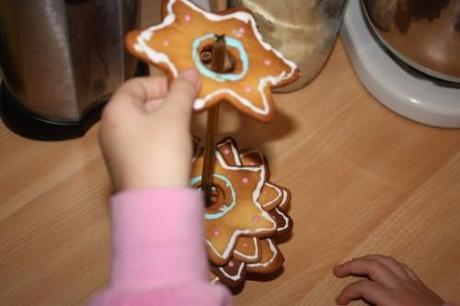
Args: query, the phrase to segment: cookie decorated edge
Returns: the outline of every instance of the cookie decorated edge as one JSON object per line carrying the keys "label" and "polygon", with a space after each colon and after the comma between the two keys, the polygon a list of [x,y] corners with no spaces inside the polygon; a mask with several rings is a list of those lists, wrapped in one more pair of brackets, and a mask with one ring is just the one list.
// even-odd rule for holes
{"label": "cookie decorated edge", "polygon": [[211,102],[213,102],[215,97],[224,93],[239,101],[242,105],[255,113],[253,117],[262,121],[266,122],[271,120],[273,116],[271,96],[265,93],[266,87],[273,88],[279,87],[294,81],[300,77],[300,71],[296,63],[288,59],[279,51],[274,48],[263,39],[262,35],[258,29],[256,21],[253,15],[246,10],[242,9],[233,9],[227,14],[216,14],[208,12],[188,0],[168,0],[163,2],[162,7],[163,21],[159,24],[147,27],[141,30],[136,30],[131,32],[126,35],[125,40],[128,51],[134,56],[158,66],[167,73],[170,79],[177,77],[179,73],[175,65],[165,53],[157,52],[149,47],[146,42],[151,38],[154,32],[160,30],[169,26],[176,21],[176,16],[173,10],[174,4],[179,1],[201,14],[211,21],[223,21],[235,18],[245,23],[249,23],[256,38],[262,47],[268,51],[271,51],[290,68],[289,72],[283,71],[279,76],[267,76],[259,80],[258,89],[263,101],[263,108],[255,107],[251,102],[234,91],[227,88],[217,90],[203,97],[197,98],[193,107],[195,111],[199,112],[204,111]]}

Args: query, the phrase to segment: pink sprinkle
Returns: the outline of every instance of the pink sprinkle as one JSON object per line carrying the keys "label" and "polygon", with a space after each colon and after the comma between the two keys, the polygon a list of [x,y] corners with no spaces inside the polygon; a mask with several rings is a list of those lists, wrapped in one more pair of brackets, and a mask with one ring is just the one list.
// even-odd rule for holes
{"label": "pink sprinkle", "polygon": [[190,22],[192,18],[191,15],[187,14],[184,16],[184,18],[186,22]]}
{"label": "pink sprinkle", "polygon": [[243,183],[246,184],[250,181],[249,180],[247,177],[244,177],[242,180]]}
{"label": "pink sprinkle", "polygon": [[245,89],[247,93],[252,93],[253,91],[253,87],[251,86],[247,86]]}
{"label": "pink sprinkle", "polygon": [[254,223],[255,221],[256,223],[260,221],[260,219],[261,221],[260,216],[256,215],[255,216],[254,215],[252,219]]}
{"label": "pink sprinkle", "polygon": [[266,191],[267,190],[263,191],[263,195],[267,195],[269,193]]}
{"label": "pink sprinkle", "polygon": [[169,40],[165,40],[164,39],[163,44],[165,47],[170,45],[170,44]]}
{"label": "pink sprinkle", "polygon": [[229,261],[228,264],[228,265],[230,268],[234,267],[234,262],[233,261]]}
{"label": "pink sprinkle", "polygon": [[229,149],[225,149],[224,152],[225,156],[226,155],[230,154],[230,150]]}
{"label": "pink sprinkle", "polygon": [[269,66],[272,64],[271,60],[267,59],[264,60],[264,65]]}
{"label": "pink sprinkle", "polygon": [[213,235],[216,237],[218,237],[220,235],[220,231],[216,229],[216,230],[213,231]]}
{"label": "pink sprinkle", "polygon": [[246,31],[245,28],[241,27],[237,28],[239,29],[234,29],[233,32],[236,37],[241,38],[243,37]]}
{"label": "pink sprinkle", "polygon": [[244,249],[245,248],[249,246],[248,245],[245,241],[243,244]]}

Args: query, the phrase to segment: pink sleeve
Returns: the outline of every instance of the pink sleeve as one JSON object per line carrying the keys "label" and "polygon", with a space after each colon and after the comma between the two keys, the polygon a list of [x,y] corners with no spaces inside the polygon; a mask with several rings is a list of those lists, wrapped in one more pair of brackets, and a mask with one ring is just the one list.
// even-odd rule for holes
{"label": "pink sleeve", "polygon": [[115,195],[112,199],[112,263],[111,282],[108,289],[94,297],[90,306],[169,305],[231,305],[231,297],[228,290],[221,286],[208,284],[208,264],[205,250],[203,228],[203,203],[201,193],[196,190],[185,188],[128,191]]}

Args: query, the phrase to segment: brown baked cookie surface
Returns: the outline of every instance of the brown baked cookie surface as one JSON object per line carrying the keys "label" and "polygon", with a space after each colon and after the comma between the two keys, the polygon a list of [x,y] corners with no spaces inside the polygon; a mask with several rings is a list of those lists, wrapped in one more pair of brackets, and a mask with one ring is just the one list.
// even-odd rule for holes
{"label": "brown baked cookie surface", "polygon": [[[272,236],[276,231],[276,224],[268,212],[264,210],[258,201],[260,193],[265,181],[264,168],[260,166],[256,167],[242,167],[227,164],[224,157],[216,150],[216,161],[213,173],[214,199],[211,205],[206,208],[205,221],[205,232],[209,258],[214,264],[225,265],[231,257],[239,237],[246,236],[264,238]],[[201,177],[204,156],[200,155],[193,160],[191,187],[199,188],[201,184]]]}
{"label": "brown baked cookie surface", "polygon": [[[212,270],[212,282],[218,281],[232,287],[238,287],[244,282],[248,274],[269,274],[277,270],[282,266],[284,259],[277,245],[282,236],[289,235],[292,229],[292,221],[286,210],[290,201],[290,195],[289,191],[268,181],[268,162],[264,155],[254,151],[241,153],[233,139],[228,138],[218,143],[216,151],[216,162],[213,174],[213,182],[215,186],[214,203],[206,208],[205,223],[205,232],[209,258]],[[194,160],[192,185],[198,189],[201,175],[203,155],[200,151]],[[255,182],[249,183],[252,179],[247,175],[251,173],[257,173]],[[267,230],[266,224],[272,224],[275,226]],[[237,199],[237,204],[231,205],[233,199]],[[241,193],[244,197],[234,196]],[[230,207],[233,212],[227,212]]]}
{"label": "brown baked cookie surface", "polygon": [[[296,80],[300,73],[296,64],[288,60],[279,52],[273,49],[268,43],[264,42],[252,15],[245,11],[233,11],[225,15],[212,14],[203,10],[188,0],[164,0],[164,7],[165,15],[161,24],[149,27],[145,29],[131,32],[126,36],[126,44],[129,52],[136,57],[159,67],[165,71],[171,79],[178,76],[179,72],[196,67],[202,76],[202,86],[193,108],[197,113],[208,109],[222,101],[229,103],[244,113],[261,121],[268,122],[273,116],[273,105],[271,88],[284,85]],[[217,35],[224,36],[227,51],[225,73],[216,73],[210,68],[213,46],[215,44]]]}

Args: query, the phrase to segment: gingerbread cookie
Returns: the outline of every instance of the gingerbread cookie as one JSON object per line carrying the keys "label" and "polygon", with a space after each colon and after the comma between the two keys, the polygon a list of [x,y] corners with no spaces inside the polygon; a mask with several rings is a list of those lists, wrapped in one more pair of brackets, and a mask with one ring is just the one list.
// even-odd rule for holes
{"label": "gingerbread cookie", "polygon": [[267,160],[263,155],[255,151],[249,151],[241,154],[240,157],[241,165],[249,166],[264,165],[266,169],[266,181],[263,187],[259,200],[259,202],[262,206],[264,210],[268,211],[273,219],[277,224],[277,236],[283,236],[289,234],[293,228],[292,219],[286,214],[290,201],[290,192],[286,189],[278,186],[268,181],[269,177],[269,170]]}
{"label": "gingerbread cookie", "polygon": [[[258,237],[239,237],[235,246],[235,248],[233,253],[233,257],[238,260],[247,263],[257,263],[260,259],[260,243]],[[275,218],[273,218],[275,221],[276,222]]]}
{"label": "gingerbread cookie", "polygon": [[265,210],[270,211],[277,207],[285,212],[289,209],[290,199],[291,199],[289,190],[281,187],[277,186],[269,181],[270,177],[270,170],[268,166],[267,158],[262,154],[256,151],[247,151],[240,154],[240,161],[241,165],[249,166],[260,165],[264,165],[265,169],[266,179],[259,201],[262,205]]}
{"label": "gingerbread cookie", "polygon": [[[237,11],[224,15],[216,15],[203,10],[188,0],[165,0],[163,4],[165,15],[162,23],[142,30],[129,33],[126,39],[127,48],[134,56],[157,66],[164,70],[171,79],[178,76],[179,72],[191,68],[195,68],[202,74],[202,87],[193,107],[195,111],[200,112],[208,109],[222,101],[227,102],[248,115],[264,122],[271,120],[273,113],[273,105],[271,88],[284,85],[294,81],[299,77],[299,71],[296,64],[290,61],[264,41],[257,28],[255,20],[252,15],[245,11]],[[225,70],[222,74],[211,70],[212,53],[217,36],[222,37],[225,42],[227,52]]]}
{"label": "gingerbread cookie", "polygon": [[[287,203],[290,199],[289,192],[285,189],[267,181],[268,164],[264,156],[256,152],[250,152],[240,153],[234,141],[230,138],[221,142],[217,145],[213,184],[215,185],[216,193],[214,197],[214,204],[207,208],[207,213],[215,211],[225,211],[229,201],[233,196],[229,186],[233,186],[235,193],[245,193],[251,197],[246,196],[239,204],[238,210],[234,210],[235,215],[228,215],[219,220],[219,225],[225,228],[238,224],[237,230],[241,229],[241,219],[248,223],[247,213],[253,214],[255,207],[268,213],[275,226],[274,231],[268,231],[261,237],[254,228],[254,221],[260,222],[258,215],[244,227],[250,230],[235,236],[235,240],[227,240],[209,230],[210,220],[205,220],[206,236],[208,247],[208,254],[212,269],[213,281],[217,279],[228,286],[235,287],[240,285],[244,282],[247,273],[257,273],[268,274],[280,268],[284,259],[275,242],[280,235],[290,234],[292,226],[292,221],[282,207],[287,208]],[[243,180],[249,173],[245,171],[259,172],[258,184],[250,185],[248,180]],[[193,171],[198,177],[202,166],[202,153],[195,158]],[[227,245],[225,255],[216,258],[215,245],[220,246],[226,244],[218,240],[226,241]],[[226,189],[218,182],[225,176],[228,180]],[[191,180],[195,188],[199,186],[199,179],[195,178]],[[215,248],[209,248],[212,244]]]}
{"label": "gingerbread cookie", "polygon": [[[215,194],[213,204],[207,208],[205,216],[205,226],[206,242],[208,249],[208,254],[212,262],[222,266],[227,263],[231,257],[236,244],[237,238],[241,236],[250,236],[262,238],[272,236],[276,231],[276,224],[267,211],[265,211],[257,200],[259,197],[265,179],[264,167],[240,167],[228,165],[221,154],[216,150],[216,163],[213,178],[213,182]],[[194,159],[191,183],[192,187],[199,188],[201,185],[201,176],[203,165],[203,155]]]}
{"label": "gingerbread cookie", "polygon": [[292,225],[292,221],[290,217],[284,212],[280,209],[278,208],[273,209],[275,210],[270,211],[270,215],[275,221],[277,225],[277,234],[279,235],[283,235],[287,234],[291,231]]}
{"label": "gingerbread cookie", "polygon": [[231,287],[236,287],[240,285],[244,282],[246,274],[246,264],[232,257],[226,265],[222,266],[211,266],[211,271],[218,277],[219,281]]}
{"label": "gingerbread cookie", "polygon": [[261,260],[256,263],[247,264],[245,269],[249,272],[253,273],[266,274],[271,273],[275,271],[280,268],[284,261],[284,257],[282,255],[280,251],[272,239],[265,239],[261,241]]}

